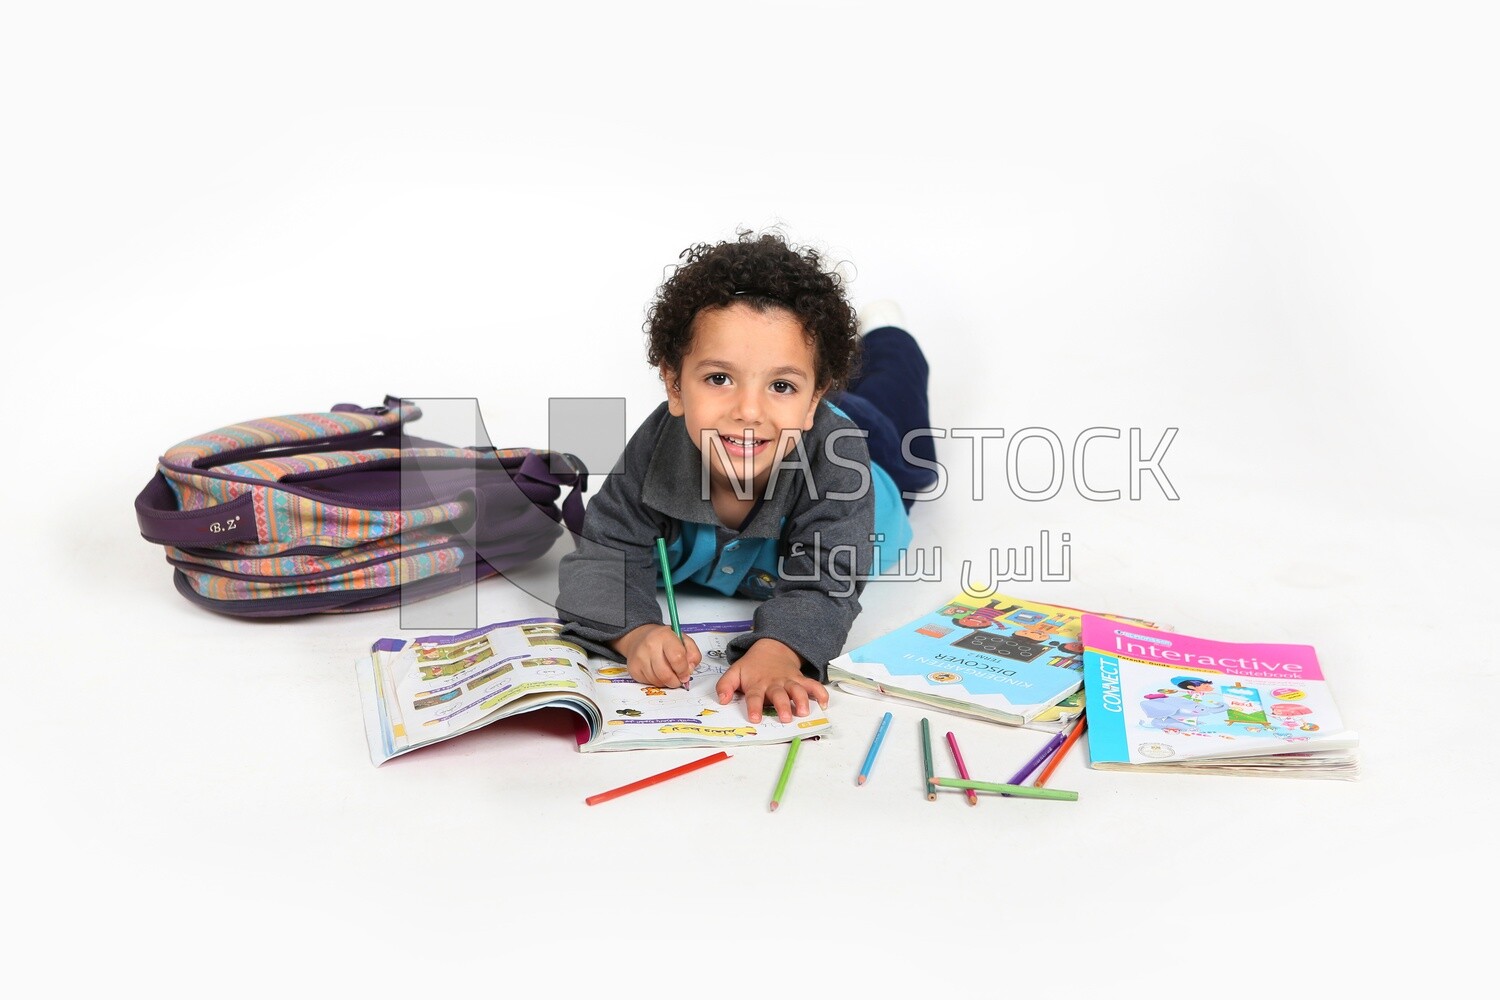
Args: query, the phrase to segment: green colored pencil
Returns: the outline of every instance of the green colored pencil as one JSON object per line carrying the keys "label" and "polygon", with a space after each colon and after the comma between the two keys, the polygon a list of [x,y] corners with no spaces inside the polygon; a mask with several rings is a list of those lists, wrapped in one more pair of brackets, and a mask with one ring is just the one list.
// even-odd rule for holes
{"label": "green colored pencil", "polygon": [[671,577],[665,539],[659,536],[656,540],[656,545],[672,627],[679,639],[682,635]]}
{"label": "green colored pencil", "polygon": [[802,742],[803,737],[797,736],[791,743],[770,804],[770,810],[775,812],[784,793]]}
{"label": "green colored pencil", "polygon": [[[657,537],[656,546],[672,628],[677,637],[681,640],[682,634],[671,576],[665,540],[661,537]],[[689,690],[691,675],[681,681],[684,690]]]}
{"label": "green colored pencil", "polygon": [[1080,797],[1078,792],[1064,790],[960,779],[936,777],[929,779],[930,784],[936,786],[1000,793],[1015,797],[1075,801]]}
{"label": "green colored pencil", "polygon": [[921,734],[923,763],[926,781],[924,785],[928,800],[935,801],[937,797],[935,789],[931,782],[934,776],[934,767],[933,763],[929,720],[925,716],[921,720]]}

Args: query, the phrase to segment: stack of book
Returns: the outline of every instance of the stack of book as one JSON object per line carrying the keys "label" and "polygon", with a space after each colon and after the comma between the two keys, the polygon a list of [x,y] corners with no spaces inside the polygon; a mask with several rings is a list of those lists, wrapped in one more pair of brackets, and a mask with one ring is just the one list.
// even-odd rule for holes
{"label": "stack of book", "polygon": [[[829,662],[829,682],[851,693],[908,701],[951,713],[1003,724],[1056,732],[1083,711],[1081,623],[1085,610],[995,594],[979,598],[965,591],[929,612],[882,637],[848,651]],[[1123,616],[1117,620],[1146,626],[1153,623]]]}
{"label": "stack of book", "polygon": [[1090,766],[1096,769],[1351,779],[1358,776],[1358,735],[1344,725],[1312,646],[1226,642],[1184,635],[1144,619],[1094,612],[995,594],[981,598],[965,592],[903,626],[842,654],[829,663],[829,682],[848,692],[924,705],[943,712],[1044,731],[1059,731],[1086,711]]}
{"label": "stack of book", "polygon": [[1098,769],[1304,777],[1356,778],[1358,736],[1345,726],[1311,645],[1225,642],[1128,625],[1088,614],[1083,619],[1084,669],[1091,766]]}

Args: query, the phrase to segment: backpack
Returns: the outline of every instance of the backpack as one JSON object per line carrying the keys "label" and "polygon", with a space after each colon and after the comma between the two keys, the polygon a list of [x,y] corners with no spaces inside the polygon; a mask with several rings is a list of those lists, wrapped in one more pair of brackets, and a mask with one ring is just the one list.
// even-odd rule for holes
{"label": "backpack", "polygon": [[[329,412],[296,414],[246,421],[201,434],[173,446],[158,460],[156,473],[134,501],[140,532],[147,541],[163,546],[178,592],[195,603],[230,616],[267,617],[374,610],[433,595],[530,563],[547,552],[565,529],[580,531],[587,471],[574,455],[544,450],[457,447],[404,435],[402,427],[422,415],[412,402],[388,396],[380,407],[337,404]],[[558,505],[564,487],[572,489]]]}

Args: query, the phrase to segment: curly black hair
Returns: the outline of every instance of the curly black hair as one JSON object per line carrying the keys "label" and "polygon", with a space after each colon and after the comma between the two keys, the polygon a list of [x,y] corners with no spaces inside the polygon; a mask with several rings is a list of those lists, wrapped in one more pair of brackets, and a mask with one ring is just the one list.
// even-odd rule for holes
{"label": "curly black hair", "polygon": [[815,351],[818,389],[827,393],[844,387],[855,372],[859,358],[858,321],[846,297],[843,278],[835,268],[825,268],[824,259],[815,249],[788,245],[780,234],[739,230],[737,240],[692,245],[680,254],[681,262],[663,282],[647,314],[648,362],[678,372],[691,347],[694,321],[702,310],[725,306],[740,300],[761,313],[780,308],[791,312],[803,326]]}

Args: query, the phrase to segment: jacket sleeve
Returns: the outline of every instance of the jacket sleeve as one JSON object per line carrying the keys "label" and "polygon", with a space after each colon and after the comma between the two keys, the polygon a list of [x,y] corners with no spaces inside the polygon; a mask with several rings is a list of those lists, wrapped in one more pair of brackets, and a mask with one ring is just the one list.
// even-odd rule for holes
{"label": "jacket sleeve", "polygon": [[662,622],[662,612],[656,596],[657,562],[655,539],[667,532],[666,518],[641,503],[642,484],[654,449],[657,425],[652,421],[640,428],[627,445],[620,469],[608,476],[603,486],[589,502],[575,550],[563,557],[560,564],[557,614],[566,623],[562,634],[595,653],[617,661],[623,658],[606,644],[643,624]]}
{"label": "jacket sleeve", "polygon": [[786,546],[772,595],[755,610],[753,629],[731,639],[727,654],[732,663],[760,638],[774,638],[788,645],[804,659],[803,672],[826,683],[828,662],[840,653],[861,607],[858,598],[871,571],[874,504],[867,446],[859,430],[844,422],[854,433],[835,431],[808,449],[807,482],[793,476],[800,494],[782,535]]}

